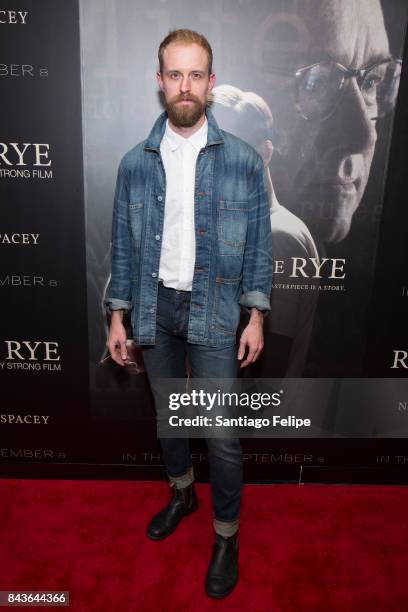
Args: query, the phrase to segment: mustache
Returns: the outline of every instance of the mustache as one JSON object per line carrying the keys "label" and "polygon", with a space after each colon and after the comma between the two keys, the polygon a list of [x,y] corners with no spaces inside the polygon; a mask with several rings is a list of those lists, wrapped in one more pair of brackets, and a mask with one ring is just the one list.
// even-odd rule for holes
{"label": "mustache", "polygon": [[198,103],[201,101],[193,94],[179,94],[172,98],[170,102],[171,104],[176,103],[180,101],[192,101]]}

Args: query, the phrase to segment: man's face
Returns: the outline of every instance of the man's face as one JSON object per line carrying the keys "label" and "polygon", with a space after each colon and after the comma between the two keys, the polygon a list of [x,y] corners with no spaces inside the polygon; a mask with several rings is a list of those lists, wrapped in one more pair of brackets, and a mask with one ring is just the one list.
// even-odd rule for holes
{"label": "man's face", "polygon": [[215,75],[208,72],[209,59],[206,50],[197,44],[170,43],[164,50],[163,57],[163,68],[162,73],[158,72],[157,77],[158,83],[164,95],[166,108],[171,123],[178,127],[193,127],[204,114],[208,94],[211,90],[215,81]]}
{"label": "man's face", "polygon": [[[318,242],[339,242],[348,235],[353,215],[362,198],[368,179],[377,137],[375,123],[371,118],[355,78],[347,79],[340,100],[329,117],[323,120],[306,120],[296,111],[294,79],[269,72],[264,54],[263,65],[269,89],[269,101],[273,115],[277,136],[271,167],[272,176],[279,200],[304,220]],[[298,4],[296,11],[279,15],[275,22],[272,17],[267,33],[269,62],[275,67],[292,70],[323,60],[331,59],[347,67],[360,69],[390,56],[381,8],[377,0],[314,0]]]}

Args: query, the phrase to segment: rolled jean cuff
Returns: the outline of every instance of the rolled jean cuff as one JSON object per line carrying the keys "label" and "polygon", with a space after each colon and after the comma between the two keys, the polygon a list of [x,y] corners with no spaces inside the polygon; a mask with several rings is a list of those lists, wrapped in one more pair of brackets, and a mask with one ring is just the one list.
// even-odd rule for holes
{"label": "rolled jean cuff", "polygon": [[172,476],[169,474],[167,474],[169,478],[171,486],[175,486],[176,489],[180,489],[185,488],[194,482],[194,473],[192,465],[186,473],[180,476]]}
{"label": "rolled jean cuff", "polygon": [[215,532],[220,535],[224,537],[230,537],[238,531],[239,527],[239,518],[232,521],[222,521],[215,518],[213,523]]}

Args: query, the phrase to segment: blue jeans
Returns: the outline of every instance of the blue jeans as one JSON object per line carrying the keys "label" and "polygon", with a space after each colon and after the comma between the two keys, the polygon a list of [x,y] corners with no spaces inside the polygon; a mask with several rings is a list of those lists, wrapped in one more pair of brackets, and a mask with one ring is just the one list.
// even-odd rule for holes
{"label": "blue jeans", "polygon": [[[157,386],[156,378],[184,378],[186,374],[186,358],[190,364],[192,378],[236,378],[238,365],[236,345],[215,348],[202,345],[187,343],[187,332],[191,292],[179,291],[165,287],[159,282],[156,329],[156,346],[143,348],[144,363],[152,391],[156,400]],[[205,438],[207,443],[214,516],[216,521],[236,521],[239,516],[242,482],[242,452],[239,438]],[[169,478],[183,476],[193,470],[189,442],[188,438],[160,438],[163,454],[163,458]]]}

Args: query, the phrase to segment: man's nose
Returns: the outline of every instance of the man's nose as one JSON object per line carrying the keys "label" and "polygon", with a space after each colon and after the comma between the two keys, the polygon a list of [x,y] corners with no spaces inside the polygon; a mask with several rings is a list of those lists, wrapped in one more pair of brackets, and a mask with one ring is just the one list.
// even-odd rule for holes
{"label": "man's nose", "polygon": [[377,134],[374,121],[370,119],[365,101],[355,78],[351,78],[345,85],[345,90],[342,95],[335,110],[327,121],[331,125],[326,127],[326,135],[332,142],[335,141],[337,148],[343,148],[352,154],[361,154],[373,148],[376,142]]}
{"label": "man's nose", "polygon": [[190,91],[190,78],[188,75],[184,75],[186,76],[183,76],[180,84],[180,92],[183,93]]}

